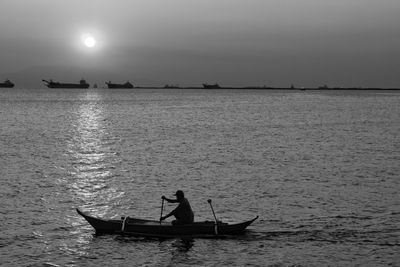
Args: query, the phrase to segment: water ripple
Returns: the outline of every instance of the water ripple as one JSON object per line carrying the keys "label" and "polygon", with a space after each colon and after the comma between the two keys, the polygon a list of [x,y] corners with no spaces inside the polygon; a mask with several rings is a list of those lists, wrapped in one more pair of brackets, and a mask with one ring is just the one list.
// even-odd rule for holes
{"label": "water ripple", "polygon": [[[207,266],[303,266],[356,265],[387,266],[397,264],[400,239],[399,170],[400,95],[396,93],[368,92],[325,92],[165,90],[0,90],[0,148],[1,177],[0,244],[3,266],[96,266],[111,265],[184,266],[190,265]],[[218,220],[236,222],[260,216],[245,235],[224,239],[164,240],[95,235],[93,230],[73,209],[81,207],[97,216],[115,218],[125,215],[153,219],[160,216],[161,195],[171,196],[179,188],[184,190],[194,209],[196,220],[213,220],[207,200],[211,197]],[[164,212],[170,212],[176,205],[166,203]]]}

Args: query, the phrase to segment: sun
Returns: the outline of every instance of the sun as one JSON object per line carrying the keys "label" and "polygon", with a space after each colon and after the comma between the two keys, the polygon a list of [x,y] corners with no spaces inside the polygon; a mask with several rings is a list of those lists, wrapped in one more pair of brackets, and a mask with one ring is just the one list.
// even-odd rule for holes
{"label": "sun", "polygon": [[85,46],[89,48],[93,48],[96,44],[96,39],[94,37],[90,36],[86,36],[84,39],[84,41],[83,41]]}

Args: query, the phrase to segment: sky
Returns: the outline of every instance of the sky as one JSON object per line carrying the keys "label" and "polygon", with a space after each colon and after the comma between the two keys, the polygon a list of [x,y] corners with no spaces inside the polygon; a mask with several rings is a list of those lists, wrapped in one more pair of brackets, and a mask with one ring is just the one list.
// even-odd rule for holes
{"label": "sky", "polygon": [[[130,80],[134,85],[149,86],[162,86],[166,84],[178,84],[182,86],[199,86],[203,83],[218,83],[223,86],[284,86],[313,87],[325,85],[333,87],[400,87],[400,0],[143,0],[0,0],[0,81],[10,78],[18,85],[29,86],[42,86],[41,79],[56,79],[68,82],[85,78],[88,82],[102,84],[106,81],[123,82]],[[97,41],[93,48],[85,47],[83,36],[91,35]]]}

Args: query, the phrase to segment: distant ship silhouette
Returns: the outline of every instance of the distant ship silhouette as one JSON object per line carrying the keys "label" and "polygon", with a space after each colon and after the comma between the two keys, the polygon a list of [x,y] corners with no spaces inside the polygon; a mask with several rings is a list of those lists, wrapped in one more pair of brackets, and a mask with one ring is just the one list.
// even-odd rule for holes
{"label": "distant ship silhouette", "polygon": [[203,87],[206,89],[219,89],[221,88],[218,83],[213,84],[209,84],[203,83]]}
{"label": "distant ship silhouette", "polygon": [[90,86],[89,85],[84,79],[81,79],[79,83],[65,83],[55,82],[50,79],[50,81],[49,81],[42,79],[43,82],[45,82],[47,87],[52,88],[77,88],[86,89]]}
{"label": "distant ship silhouette", "polygon": [[120,84],[112,83],[110,80],[109,82],[105,82],[107,85],[109,89],[127,88],[133,88],[134,86],[128,81],[122,84]]}
{"label": "distant ship silhouette", "polygon": [[14,83],[13,83],[8,79],[7,79],[2,83],[0,83],[0,88],[12,88],[14,87]]}

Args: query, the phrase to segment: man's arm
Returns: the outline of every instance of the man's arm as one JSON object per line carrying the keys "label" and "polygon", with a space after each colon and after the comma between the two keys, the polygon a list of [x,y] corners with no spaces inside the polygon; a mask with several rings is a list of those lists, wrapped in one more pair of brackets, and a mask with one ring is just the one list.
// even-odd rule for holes
{"label": "man's arm", "polygon": [[162,196],[162,200],[163,199],[170,203],[177,203],[180,202],[176,199],[169,199],[164,196]]}
{"label": "man's arm", "polygon": [[161,216],[161,221],[166,219],[171,216],[174,215],[175,211],[174,209],[173,211],[172,211],[168,214],[162,217]]}

